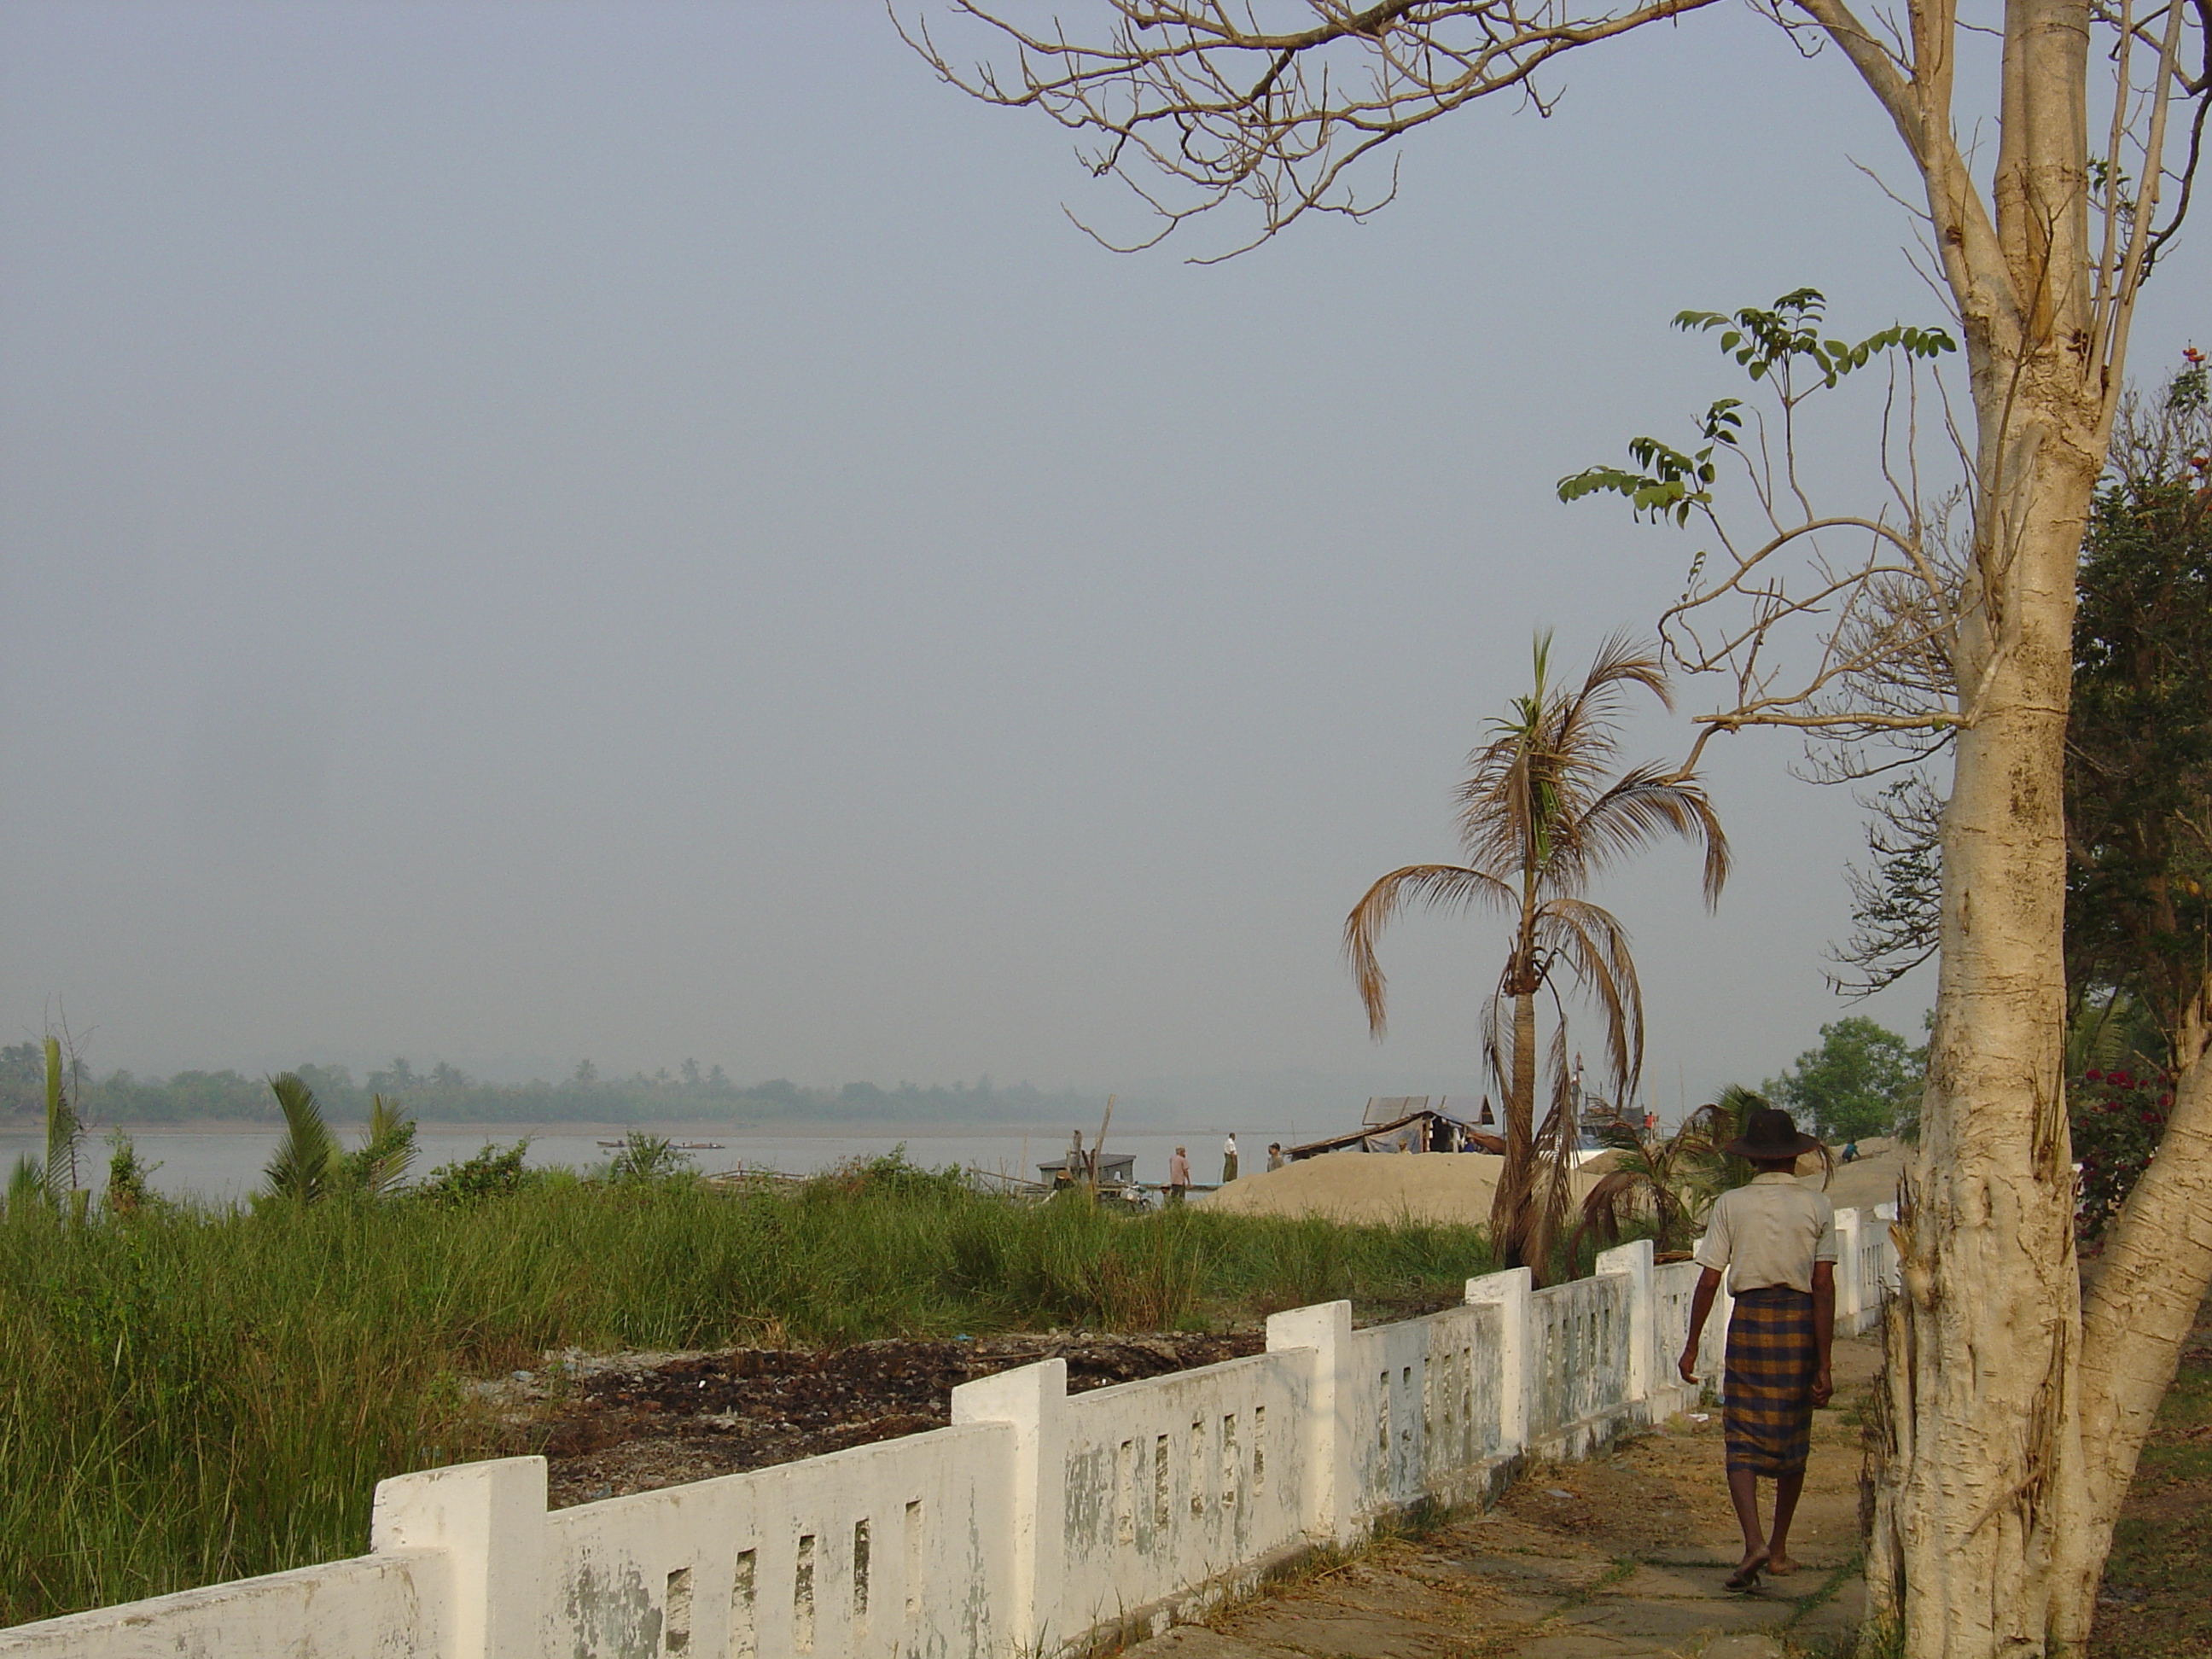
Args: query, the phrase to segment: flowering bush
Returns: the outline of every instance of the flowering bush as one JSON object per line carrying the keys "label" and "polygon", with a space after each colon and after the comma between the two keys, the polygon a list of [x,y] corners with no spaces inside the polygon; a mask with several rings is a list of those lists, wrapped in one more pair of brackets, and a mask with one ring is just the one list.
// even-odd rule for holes
{"label": "flowering bush", "polygon": [[2073,1153],[2079,1168],[2076,1218],[2077,1234],[2085,1239],[2097,1237],[2111,1221],[2156,1152],[2172,1101],[2172,1074],[2154,1069],[2135,1071],[2122,1068],[2108,1071],[2089,1070],[2069,1094]]}

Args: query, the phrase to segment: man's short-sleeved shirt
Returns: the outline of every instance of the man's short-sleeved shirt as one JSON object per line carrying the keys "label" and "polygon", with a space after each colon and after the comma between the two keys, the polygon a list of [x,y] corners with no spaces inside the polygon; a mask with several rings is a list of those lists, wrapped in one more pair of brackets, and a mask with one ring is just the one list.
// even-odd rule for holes
{"label": "man's short-sleeved shirt", "polygon": [[1726,1193],[1715,1203],[1695,1259],[1701,1267],[1728,1273],[1728,1287],[1732,1296],[1764,1286],[1782,1285],[1810,1293],[1815,1262],[1834,1262],[1839,1255],[1832,1205],[1825,1195],[1800,1183],[1792,1174],[1773,1172],[1757,1175],[1748,1185]]}

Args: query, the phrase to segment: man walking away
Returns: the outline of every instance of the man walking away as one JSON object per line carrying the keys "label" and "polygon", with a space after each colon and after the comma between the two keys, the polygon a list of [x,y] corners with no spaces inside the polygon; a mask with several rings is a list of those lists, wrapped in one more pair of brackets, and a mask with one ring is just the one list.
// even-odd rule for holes
{"label": "man walking away", "polygon": [[[1698,1340],[1725,1272],[1734,1302],[1727,1337],[1723,1417],[1728,1483],[1742,1534],[1744,1554],[1726,1587],[1744,1591],[1755,1586],[1762,1572],[1779,1577],[1795,1570],[1787,1551],[1788,1533],[1804,1481],[1813,1410],[1832,1397],[1831,1360],[1838,1242],[1831,1201],[1795,1179],[1796,1158],[1818,1147],[1816,1138],[1798,1133],[1787,1112],[1764,1104],[1750,1112],[1743,1135],[1723,1150],[1749,1161],[1758,1172],[1748,1185],[1724,1194],[1716,1203],[1695,1259],[1704,1270],[1693,1293],[1687,1339],[1677,1370],[1693,1385]],[[1761,1534],[1756,1481],[1763,1475],[1776,1482],[1771,1533]]]}
{"label": "man walking away", "polygon": [[1185,1201],[1190,1183],[1190,1172],[1185,1148],[1178,1145],[1175,1149],[1169,1162],[1167,1202],[1172,1206],[1181,1206]]}
{"label": "man walking away", "polygon": [[1238,1169],[1238,1153],[1235,1137],[1232,1132],[1225,1138],[1224,1148],[1224,1160],[1222,1184],[1225,1186],[1237,1179]]}

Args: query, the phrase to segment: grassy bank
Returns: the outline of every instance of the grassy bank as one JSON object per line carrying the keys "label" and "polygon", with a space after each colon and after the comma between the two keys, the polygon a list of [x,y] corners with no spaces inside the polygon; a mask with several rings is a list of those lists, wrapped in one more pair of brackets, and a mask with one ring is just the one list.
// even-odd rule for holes
{"label": "grassy bank", "polygon": [[738,1197],[689,1185],[549,1183],[476,1204],[333,1202],[249,1213],[170,1211],[76,1226],[33,1211],[0,1223],[0,1624],[356,1553],[366,1548],[371,1490],[382,1475],[479,1455],[491,1443],[459,1381],[532,1363],[544,1349],[843,1343],[878,1337],[1071,1326],[1134,1330],[1194,1325],[1337,1297],[1397,1304],[1443,1295],[1490,1262],[1473,1228],[1364,1228],[1183,1211],[1130,1219],[1066,1205],[1015,1207],[897,1166]]}

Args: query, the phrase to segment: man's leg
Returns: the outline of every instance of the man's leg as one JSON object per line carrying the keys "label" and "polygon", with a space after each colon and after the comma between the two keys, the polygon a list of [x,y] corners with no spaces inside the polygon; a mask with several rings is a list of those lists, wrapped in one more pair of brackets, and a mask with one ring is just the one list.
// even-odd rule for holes
{"label": "man's leg", "polygon": [[1757,1476],[1749,1469],[1732,1468],[1727,1471],[1729,1491],[1742,1534],[1744,1552],[1738,1572],[1768,1556],[1768,1547],[1759,1525],[1757,1499]]}
{"label": "man's leg", "polygon": [[1805,1479],[1804,1471],[1778,1477],[1773,1527],[1768,1546],[1768,1571],[1778,1574],[1790,1572],[1795,1566],[1788,1557],[1787,1544],[1788,1534]]}

